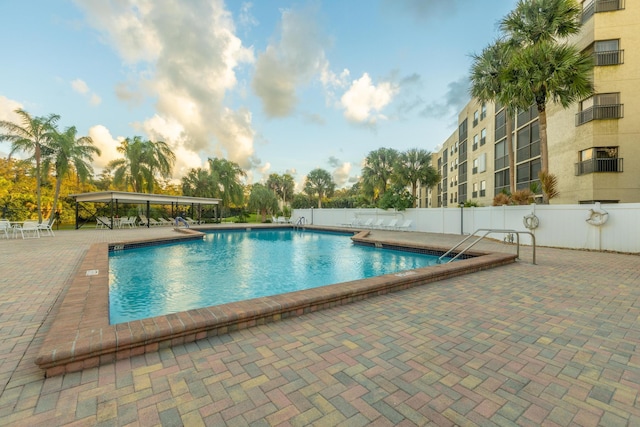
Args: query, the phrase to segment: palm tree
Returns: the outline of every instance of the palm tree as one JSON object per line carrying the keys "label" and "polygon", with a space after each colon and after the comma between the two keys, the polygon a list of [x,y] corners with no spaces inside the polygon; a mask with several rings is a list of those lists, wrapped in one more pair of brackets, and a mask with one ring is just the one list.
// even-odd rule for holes
{"label": "palm tree", "polygon": [[200,168],[196,168],[190,170],[182,179],[182,194],[186,196],[199,197],[207,197],[211,198],[216,197],[213,179],[208,170]]}
{"label": "palm tree", "polygon": [[[575,47],[563,42],[567,37],[577,34],[580,30],[581,7],[575,0],[520,0],[515,9],[501,21],[500,26],[508,41],[516,47],[513,51],[504,73],[504,97],[510,97],[517,108],[525,109],[532,105],[536,105],[539,117],[539,122],[541,157],[541,173],[548,173],[548,148],[546,107],[548,102],[559,103],[565,108],[580,100],[592,95],[594,90],[591,75],[593,67],[592,58]],[[544,193],[544,202],[548,203],[548,195]]]}
{"label": "palm tree", "polygon": [[209,158],[208,161],[213,182],[217,185],[219,192],[219,196],[222,200],[223,207],[229,207],[233,203],[237,205],[241,204],[244,196],[244,188],[240,180],[248,175],[237,163],[225,159],[213,158]]}
{"label": "palm tree", "polygon": [[396,162],[395,175],[395,180],[401,184],[406,185],[410,184],[412,189],[412,199],[415,208],[417,204],[417,188],[418,184],[431,188],[438,183],[441,179],[438,172],[430,165],[431,157],[431,153],[423,149],[412,148],[400,154]]}
{"label": "palm tree", "polygon": [[145,191],[152,193],[155,185],[157,184],[156,175],[165,178],[170,177],[172,168],[175,162],[175,155],[164,141],[144,141],[140,136],[134,136],[133,139],[127,138],[123,140],[117,150],[125,156],[123,158],[113,160],[109,163],[108,168],[114,171],[114,183],[117,185],[123,185],[127,189],[132,188],[134,192],[141,192]]}
{"label": "palm tree", "polygon": [[248,203],[249,209],[259,211],[262,217],[262,222],[266,222],[266,218],[267,214],[272,214],[278,210],[278,202],[274,193],[264,185],[258,183],[253,185],[250,194]]}
{"label": "palm tree", "polygon": [[38,221],[42,222],[41,193],[41,164],[43,148],[45,152],[47,144],[51,139],[55,133],[55,124],[61,116],[52,114],[46,117],[33,117],[21,108],[14,111],[21,118],[21,125],[7,121],[0,121],[0,127],[5,129],[6,133],[0,134],[0,141],[8,141],[12,144],[9,159],[13,153],[17,151],[32,152],[36,165],[35,176],[36,174],[36,190]]}
{"label": "palm tree", "polygon": [[[91,163],[95,154],[100,155],[101,151],[94,145],[91,137],[87,136],[77,137],[77,130],[75,126],[71,126],[62,133],[56,133],[49,143],[49,153],[45,161],[48,165],[52,161],[56,175],[56,182],[52,212],[56,212],[63,177],[75,170],[79,181],[86,181],[93,173],[93,168]],[[54,217],[50,215],[49,222],[51,226]]]}
{"label": "palm tree", "polygon": [[374,201],[387,191],[393,173],[393,169],[399,155],[397,150],[390,148],[380,148],[369,153],[365,159],[365,164],[362,171],[363,189]]}
{"label": "palm tree", "polygon": [[318,208],[322,208],[322,198],[326,196],[331,196],[335,189],[336,185],[328,171],[320,168],[310,171],[306,178],[304,190],[308,195],[312,196],[317,194],[318,198]]}
{"label": "palm tree", "polygon": [[266,184],[267,188],[271,189],[282,201],[284,206],[288,200],[292,200],[295,183],[293,177],[289,174],[280,175],[275,173],[269,175]]}
{"label": "palm tree", "polygon": [[505,106],[506,134],[506,142],[509,167],[509,179],[510,193],[512,194],[516,191],[515,180],[515,159],[513,147],[512,117],[515,113],[515,105],[507,95],[513,91],[502,89],[507,82],[504,76],[512,49],[512,45],[504,41],[497,41],[484,49],[480,55],[472,55],[473,61],[470,74],[471,86],[470,90],[471,96],[483,103],[488,101]]}

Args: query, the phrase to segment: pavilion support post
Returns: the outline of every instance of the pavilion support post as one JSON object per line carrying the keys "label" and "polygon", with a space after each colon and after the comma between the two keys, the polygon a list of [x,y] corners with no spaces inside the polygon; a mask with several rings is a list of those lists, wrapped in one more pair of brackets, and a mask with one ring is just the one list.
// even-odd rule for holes
{"label": "pavilion support post", "polygon": [[79,203],[76,198],[75,209],[75,228],[76,230],[79,229]]}
{"label": "pavilion support post", "polygon": [[146,203],[146,209],[147,225],[146,223],[147,228],[150,228],[150,220],[149,222],[150,214],[150,203],[148,200]]}

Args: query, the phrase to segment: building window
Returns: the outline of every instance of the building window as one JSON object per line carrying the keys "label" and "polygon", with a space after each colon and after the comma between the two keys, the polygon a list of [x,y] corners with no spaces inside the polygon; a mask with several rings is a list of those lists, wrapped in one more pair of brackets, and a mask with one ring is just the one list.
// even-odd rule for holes
{"label": "building window", "polygon": [[483,103],[481,107],[481,109],[480,120],[484,120],[486,118],[487,114],[487,110],[486,103]]}
{"label": "building window", "polygon": [[472,174],[477,174],[478,172],[478,160],[477,158],[473,160]]}
{"label": "building window", "polygon": [[509,171],[510,170],[506,169],[495,173],[495,184],[494,188],[495,194],[497,194],[503,191],[508,191],[510,186],[509,181]]}
{"label": "building window", "polygon": [[618,156],[618,147],[594,147],[579,152],[579,161],[576,165],[576,176],[593,173],[604,172],[623,172],[623,159]]}
{"label": "building window", "polygon": [[473,140],[472,150],[475,151],[478,147],[479,141],[479,137],[476,133],[476,135],[474,135]]}
{"label": "building window", "polygon": [[486,171],[486,163],[487,153],[483,153],[477,158],[478,162],[478,173],[482,173]]}
{"label": "building window", "polygon": [[477,126],[479,121],[479,113],[477,109],[474,113],[473,118],[473,127]]}
{"label": "building window", "polygon": [[504,109],[497,114],[496,113],[495,120],[495,133],[494,140],[498,141],[506,136],[506,109]]}
{"label": "building window", "polygon": [[474,198],[474,199],[478,197],[478,183],[476,182],[474,182],[472,188],[472,198]]}
{"label": "building window", "polygon": [[480,137],[480,146],[481,146],[485,145],[486,141],[486,128],[484,128],[481,130]]}
{"label": "building window", "polygon": [[508,155],[506,145],[506,138],[501,141],[496,143],[494,151],[495,157],[494,155],[495,160],[494,167],[495,170],[499,170],[508,167]]}
{"label": "building window", "polygon": [[541,162],[539,158],[523,163],[516,166],[516,190],[526,189],[530,189],[532,184],[539,183],[538,175],[541,169]]}
{"label": "building window", "polygon": [[604,94],[597,94],[580,102],[579,106],[580,110],[576,115],[576,126],[595,120],[601,120],[623,118],[623,106],[620,102],[620,93],[606,93]]}
{"label": "building window", "polygon": [[594,65],[599,66],[617,65],[623,63],[623,57],[624,51],[619,49],[619,42],[618,38],[613,40],[602,40],[594,42],[593,47]]}
{"label": "building window", "polygon": [[485,197],[486,193],[486,181],[481,181],[480,184],[480,197]]}
{"label": "building window", "polygon": [[540,155],[540,145],[539,126],[539,122],[536,121],[518,130],[517,135],[517,144],[516,161],[521,162],[536,157]]}
{"label": "building window", "polygon": [[459,135],[458,139],[459,141],[463,141],[467,139],[467,119],[465,119],[459,126]]}

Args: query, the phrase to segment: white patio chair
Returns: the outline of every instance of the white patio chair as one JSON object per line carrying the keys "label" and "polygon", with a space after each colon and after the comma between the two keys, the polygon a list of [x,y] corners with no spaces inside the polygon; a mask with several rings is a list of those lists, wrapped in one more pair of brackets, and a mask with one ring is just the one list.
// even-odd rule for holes
{"label": "white patio chair", "polygon": [[54,222],[55,224],[55,218],[54,220],[50,225],[49,223],[49,219],[45,219],[40,223],[38,225],[38,229],[44,233],[46,232],[46,235],[53,236],[55,236],[54,231],[53,233],[52,226]]}
{"label": "white patio chair", "polygon": [[40,238],[40,233],[38,228],[39,224],[36,220],[29,220],[24,222],[21,224],[14,224],[13,230],[14,236],[19,233],[23,239],[28,238]]}
{"label": "white patio chair", "polygon": [[391,219],[388,224],[384,225],[383,228],[386,229],[391,230],[396,229],[398,221],[398,219]]}
{"label": "white patio chair", "polygon": [[396,230],[403,231],[409,231],[412,224],[412,220],[406,220],[400,225],[396,227]]}
{"label": "white patio chair", "polygon": [[9,238],[9,230],[11,230],[11,225],[9,221],[1,218],[0,223],[0,237],[1,237],[3,233],[4,235],[8,240]]}
{"label": "white patio chair", "polygon": [[377,220],[372,224],[370,228],[375,229],[382,229],[383,227],[384,219],[381,218]]}

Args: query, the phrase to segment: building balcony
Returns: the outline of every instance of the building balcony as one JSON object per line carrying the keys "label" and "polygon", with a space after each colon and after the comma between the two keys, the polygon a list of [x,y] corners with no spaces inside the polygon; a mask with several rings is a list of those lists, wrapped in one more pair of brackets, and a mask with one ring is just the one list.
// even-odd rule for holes
{"label": "building balcony", "polygon": [[594,52],[594,64],[597,66],[601,66],[618,65],[624,63],[624,50],[616,50],[612,51]]}
{"label": "building balcony", "polygon": [[623,172],[623,158],[596,158],[580,162],[575,164],[575,175],[578,176],[592,173],[611,172]]}
{"label": "building balcony", "polygon": [[579,126],[585,123],[595,120],[616,119],[623,118],[624,111],[623,104],[615,104],[611,105],[599,105],[590,107],[576,114],[576,126]]}
{"label": "building balcony", "polygon": [[588,0],[583,3],[584,5],[582,15],[582,24],[588,20],[596,13],[606,12],[620,10],[624,9],[625,4],[624,3],[625,0],[594,0],[590,2]]}

